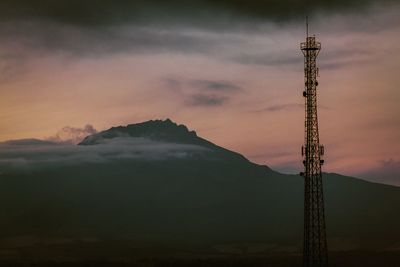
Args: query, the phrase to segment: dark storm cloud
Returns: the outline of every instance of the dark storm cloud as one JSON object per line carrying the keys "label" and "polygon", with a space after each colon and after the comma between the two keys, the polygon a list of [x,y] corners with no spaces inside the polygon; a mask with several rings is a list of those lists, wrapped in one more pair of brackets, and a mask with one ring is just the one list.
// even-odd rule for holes
{"label": "dark storm cloud", "polygon": [[[240,39],[231,40],[226,35],[222,38],[198,33],[203,32],[223,33],[235,31],[245,35],[251,32],[261,32],[265,34],[264,22],[290,23],[298,19],[304,20],[305,15],[333,13],[345,10],[357,12],[376,2],[355,0],[343,1],[307,1],[283,0],[257,1],[197,0],[187,1],[179,0],[165,1],[157,0],[113,1],[109,0],[99,1],[88,1],[66,0],[52,1],[48,0],[38,1],[19,0],[9,1],[0,1],[0,37],[4,46],[8,46],[12,50],[19,49],[19,53],[29,53],[30,49],[41,52],[60,52],[78,56],[85,55],[94,56],[125,52],[146,53],[172,52],[185,53],[210,53],[210,51],[223,51],[222,47],[228,43],[240,45]],[[293,63],[295,59],[282,57],[246,54],[233,57],[233,61],[243,64],[272,65],[287,65]],[[213,53],[213,57],[220,58],[230,57],[224,53]],[[396,1],[386,0],[379,3],[383,6]],[[361,29],[371,29],[363,24],[372,22],[363,22]],[[334,69],[339,63],[329,65]],[[350,25],[341,25],[347,29]]]}
{"label": "dark storm cloud", "polygon": [[[205,33],[218,33],[235,32],[244,35],[251,33],[268,31],[263,23],[273,22],[289,24],[297,20],[303,20],[306,14],[311,16],[321,14],[325,15],[332,13],[346,11],[359,13],[373,4],[377,5],[376,1],[369,0],[329,1],[312,0],[308,1],[286,0],[253,1],[229,0],[172,0],[168,1],[154,0],[117,1],[107,0],[100,1],[62,0],[54,1],[6,0],[0,2],[0,37],[4,46],[21,54],[29,54],[31,50],[44,53],[57,52],[78,56],[94,56],[128,52],[143,53],[161,53],[166,52],[189,53],[211,53],[214,58],[232,58],[236,63],[263,65],[288,65],[295,62],[296,58],[247,54],[230,56],[222,48],[229,44],[234,44],[239,48],[241,40],[237,38],[232,40],[227,36],[212,36]],[[378,23],[364,22],[356,23],[363,31]],[[392,0],[379,1],[380,7],[397,2]],[[330,68],[336,68],[341,64],[337,62],[329,65]],[[347,29],[354,26],[348,24],[339,26]],[[219,54],[214,51],[223,51]]]}
{"label": "dark storm cloud", "polygon": [[[181,22],[195,19],[214,18],[223,12],[232,15],[232,22],[234,17],[240,16],[252,18],[269,19],[281,21],[296,18],[302,18],[316,12],[330,12],[359,11],[376,2],[372,0],[342,0],[330,1],[310,0],[306,1],[290,0],[195,0],[188,1],[182,0],[137,0],[133,1],[123,0],[104,0],[100,1],[90,0],[83,1],[79,0],[60,0],[56,1],[48,0],[37,1],[23,0],[3,0],[0,4],[0,16],[2,20],[29,19],[38,18],[68,24],[81,25],[87,27],[92,26],[115,25],[129,23],[172,21]],[[396,0],[383,0],[378,3],[383,6]]]}
{"label": "dark storm cloud", "polygon": [[8,46],[13,51],[17,49],[20,57],[30,51],[26,48],[40,53],[57,52],[68,52],[69,54],[79,56],[83,54],[96,56],[100,54],[120,53],[134,51],[137,53],[148,53],[172,51],[183,53],[188,53],[205,52],[220,44],[221,40],[202,35],[198,35],[194,32],[132,25],[118,28],[110,27],[104,27],[100,29],[78,27],[75,25],[66,25],[51,23],[46,23],[42,21],[34,21],[30,22],[11,22],[0,24],[0,36],[3,37],[3,45]]}

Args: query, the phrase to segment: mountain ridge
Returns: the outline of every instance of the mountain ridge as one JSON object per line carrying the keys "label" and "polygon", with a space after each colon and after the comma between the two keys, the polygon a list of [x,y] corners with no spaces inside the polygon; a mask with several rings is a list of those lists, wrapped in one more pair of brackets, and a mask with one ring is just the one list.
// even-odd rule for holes
{"label": "mountain ridge", "polygon": [[[11,250],[17,254],[22,247],[25,251],[52,248],[57,257],[57,245],[43,245],[43,242],[54,242],[61,246],[88,246],[99,257],[103,257],[99,244],[111,244],[115,241],[123,243],[122,250],[137,246],[151,254],[163,252],[217,255],[231,255],[235,249],[249,254],[256,245],[259,249],[253,254],[281,252],[296,253],[301,251],[303,220],[304,183],[300,176],[279,173],[266,166],[253,163],[237,153],[219,147],[199,137],[187,129],[168,121],[155,121],[137,125],[111,128],[84,140],[94,142],[86,145],[43,146],[39,149],[9,148],[9,154],[0,148],[1,187],[0,191],[3,207],[0,213],[0,247],[8,247],[9,241],[16,245]],[[337,174],[323,174],[328,244],[331,251],[381,251],[396,248],[400,237],[398,205],[400,201],[400,188],[366,181]],[[159,135],[150,135],[157,149],[149,151],[156,155],[160,154],[159,146],[175,149],[176,136],[190,136],[181,142],[192,146],[191,142],[208,145],[210,149],[200,150],[197,157],[165,157],[154,160],[138,156],[137,142],[119,143],[120,138],[139,140],[160,128],[166,130]],[[29,244],[20,241],[27,237],[33,237]],[[83,256],[77,251],[73,256],[79,259]],[[148,244],[155,250],[147,251]],[[148,125],[157,126],[149,130]],[[29,163],[36,168],[28,168]]]}
{"label": "mountain ridge", "polygon": [[180,144],[190,144],[205,147],[216,151],[220,153],[220,156],[227,156],[249,161],[247,158],[239,153],[227,149],[217,145],[203,138],[198,136],[196,132],[188,129],[188,127],[182,124],[177,124],[168,118],[164,120],[156,119],[158,120],[151,120],[139,123],[131,124],[124,126],[111,127],[111,128],[86,137],[77,145],[84,146],[88,146],[101,144],[106,140],[117,138],[147,138],[154,141],[169,142]]}
{"label": "mountain ridge", "polygon": [[204,139],[197,136],[196,131],[190,131],[185,125],[176,123],[169,119],[163,120],[156,119],[158,120],[151,120],[139,123],[131,124],[124,126],[117,126],[86,137],[77,145],[92,145],[99,144],[104,139],[110,139],[120,137],[143,137],[159,141],[174,141],[180,143],[190,143],[195,144],[201,141],[205,144],[211,143]]}

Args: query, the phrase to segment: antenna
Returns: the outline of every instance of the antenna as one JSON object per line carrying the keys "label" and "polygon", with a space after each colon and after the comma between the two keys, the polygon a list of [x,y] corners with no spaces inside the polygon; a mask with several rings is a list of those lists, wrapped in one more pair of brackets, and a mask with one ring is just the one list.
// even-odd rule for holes
{"label": "antenna", "polygon": [[306,16],[306,35],[308,39],[309,33],[309,27],[308,20],[308,16]]}

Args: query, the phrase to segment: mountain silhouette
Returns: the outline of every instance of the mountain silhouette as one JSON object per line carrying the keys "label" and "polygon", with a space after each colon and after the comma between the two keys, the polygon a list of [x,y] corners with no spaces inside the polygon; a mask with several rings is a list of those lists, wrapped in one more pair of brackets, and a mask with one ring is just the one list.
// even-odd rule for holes
{"label": "mountain silhouette", "polygon": [[[0,147],[0,154],[2,158],[0,196],[2,208],[0,214],[0,246],[16,250],[37,251],[44,247],[50,251],[47,255],[59,255],[61,248],[69,247],[65,251],[75,251],[71,257],[101,257],[105,244],[113,244],[119,248],[117,254],[127,250],[139,254],[182,253],[226,255],[239,253],[300,252],[303,232],[303,178],[297,175],[280,174],[266,166],[254,164],[241,155],[218,146],[200,137],[183,125],[178,125],[170,120],[156,120],[110,129],[87,137],[77,146],[60,146],[34,141],[30,146],[38,145],[38,149],[22,150],[17,154],[13,143],[3,143]],[[337,174],[323,174],[328,243],[330,251],[368,250],[372,251],[393,250],[399,246],[400,234],[400,215],[398,211],[400,200],[400,187],[377,184]],[[115,253],[108,247],[106,255]],[[85,256],[79,254],[80,249],[86,251]]]}
{"label": "mountain silhouette", "polygon": [[248,161],[246,158],[238,153],[231,151],[216,145],[198,136],[195,131],[191,131],[184,125],[179,125],[169,119],[164,120],[152,120],[144,122],[125,126],[113,127],[109,129],[86,137],[83,141],[78,144],[83,146],[96,145],[104,143],[110,140],[121,138],[142,138],[151,140],[157,142],[161,142],[177,144],[195,145],[209,149],[207,155],[208,157],[212,153],[221,160],[222,159],[239,160]]}
{"label": "mountain silhouette", "polygon": [[163,120],[151,120],[143,123],[131,124],[127,126],[112,127],[111,129],[86,137],[79,145],[93,145],[101,143],[102,140],[107,139],[111,139],[119,137],[142,137],[149,138],[153,140],[170,142],[195,144],[207,146],[208,147],[213,145],[211,143],[197,136],[196,131],[189,131],[185,125],[178,125],[169,119]]}

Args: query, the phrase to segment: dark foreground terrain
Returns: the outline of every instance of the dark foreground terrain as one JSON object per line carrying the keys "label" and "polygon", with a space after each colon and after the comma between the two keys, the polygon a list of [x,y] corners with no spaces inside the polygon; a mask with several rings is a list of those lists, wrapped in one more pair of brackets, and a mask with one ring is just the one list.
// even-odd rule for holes
{"label": "dark foreground terrain", "polygon": [[[158,244],[137,244],[127,241],[111,241],[107,242],[92,242],[85,243],[75,242],[68,245],[64,244],[38,244],[31,246],[12,248],[0,248],[0,266],[15,267],[35,266],[40,267],[75,267],[80,266],[95,267],[118,266],[147,267],[229,267],[256,267],[260,266],[277,267],[291,267],[302,266],[302,257],[301,248],[291,252],[286,252],[279,251],[280,247],[257,251],[254,243],[252,248],[239,245],[235,246],[236,249],[227,249],[223,252],[217,252],[204,247],[189,248],[185,249]],[[329,256],[329,267],[400,267],[400,250],[384,251],[369,251],[353,250],[351,251],[330,251]]]}
{"label": "dark foreground terrain", "polygon": [[[74,267],[78,266],[91,267],[101,267],[105,266],[120,267],[130,266],[139,267],[184,267],[188,266],[199,267],[256,267],[260,266],[277,267],[302,266],[302,258],[301,254],[274,254],[272,255],[261,255],[253,257],[241,256],[204,256],[192,258],[188,256],[160,257],[154,258],[146,258],[111,260],[89,260],[80,262],[76,261],[22,261],[14,262],[6,261],[0,262],[0,266],[17,267],[23,266],[52,267]],[[391,267],[396,267],[400,266],[400,252],[336,252],[330,254],[329,267],[376,267],[380,266]]]}

